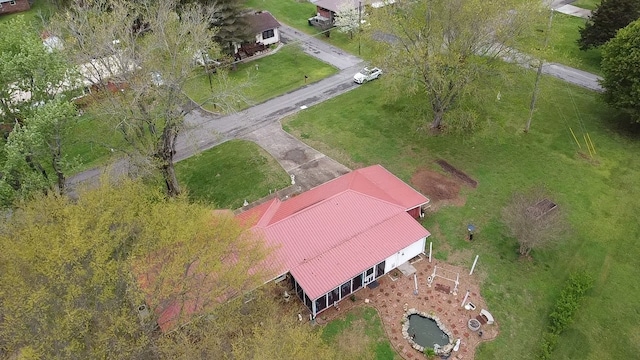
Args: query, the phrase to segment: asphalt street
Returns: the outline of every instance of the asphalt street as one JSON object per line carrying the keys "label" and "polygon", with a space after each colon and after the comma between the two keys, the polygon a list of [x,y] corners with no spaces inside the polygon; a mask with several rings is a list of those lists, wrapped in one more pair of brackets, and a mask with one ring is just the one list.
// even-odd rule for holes
{"label": "asphalt street", "polygon": [[[316,181],[310,179],[303,179],[306,167],[308,174],[314,174],[313,167],[318,181],[334,174],[344,173],[348,169],[318,152],[311,154],[307,145],[292,137],[282,135],[281,139],[289,139],[283,143],[290,147],[285,152],[272,140],[276,130],[283,133],[279,123],[280,119],[349,91],[358,86],[353,82],[352,77],[363,65],[363,60],[326,43],[316,37],[310,36],[290,27],[283,25],[280,29],[283,43],[288,46],[299,44],[306,53],[332,65],[340,70],[337,74],[254,106],[239,112],[224,116],[217,115],[197,107],[188,113],[185,119],[186,128],[180,135],[177,142],[175,161],[180,161],[231,139],[242,138],[254,141],[273,155],[290,174],[298,174],[302,182],[311,187]],[[573,84],[597,91],[603,91],[596,75],[555,63],[548,63],[543,65],[543,73],[556,77]],[[106,169],[96,168],[69,177],[68,182],[71,187],[84,182],[95,183]],[[121,160],[108,167],[112,177],[128,173],[129,165],[128,160]],[[523,54],[518,54],[503,60],[517,63],[526,67],[531,67],[531,58]],[[298,161],[292,165],[281,155],[288,151],[301,152],[310,156],[300,157],[292,157]],[[327,166],[326,173],[321,175],[322,166]],[[261,138],[261,134],[267,137]]]}

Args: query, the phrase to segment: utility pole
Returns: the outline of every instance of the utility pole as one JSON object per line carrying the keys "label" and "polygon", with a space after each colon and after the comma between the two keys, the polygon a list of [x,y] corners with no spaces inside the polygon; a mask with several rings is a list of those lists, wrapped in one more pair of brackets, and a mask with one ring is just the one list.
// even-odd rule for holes
{"label": "utility pole", "polygon": [[357,27],[358,33],[358,55],[361,55],[361,27],[360,29],[362,22],[362,6],[361,1],[359,1],[358,12],[359,17],[358,18],[358,29]]}
{"label": "utility pole", "polygon": [[[534,85],[534,88],[530,105],[529,117],[526,124],[525,129],[525,134],[529,132],[532,119],[536,104],[539,85],[540,77],[541,79],[542,70],[544,62],[541,58],[539,61],[536,78]],[[551,7],[548,25],[543,48],[543,51],[546,50],[548,44],[553,18],[554,11]]]}

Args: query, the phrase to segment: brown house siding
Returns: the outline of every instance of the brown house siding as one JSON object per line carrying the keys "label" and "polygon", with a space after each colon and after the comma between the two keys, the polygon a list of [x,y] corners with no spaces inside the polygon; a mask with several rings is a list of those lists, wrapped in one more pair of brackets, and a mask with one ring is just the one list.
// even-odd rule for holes
{"label": "brown house siding", "polygon": [[1,3],[0,14],[6,14],[25,11],[30,9],[30,4],[28,0],[14,0],[15,4],[12,5],[11,2],[3,2]]}
{"label": "brown house siding", "polygon": [[317,8],[317,12],[319,15],[329,19],[333,22],[333,12],[331,12],[331,11],[318,6]]}

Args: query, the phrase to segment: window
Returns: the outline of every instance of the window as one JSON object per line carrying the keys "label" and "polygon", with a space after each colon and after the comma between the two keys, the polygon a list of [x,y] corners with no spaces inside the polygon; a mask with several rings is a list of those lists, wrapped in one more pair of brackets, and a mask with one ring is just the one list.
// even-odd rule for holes
{"label": "window", "polygon": [[366,271],[366,276],[369,276],[373,274],[374,270],[374,268],[371,268]]}
{"label": "window", "polygon": [[384,275],[385,265],[385,261],[383,261],[377,265],[376,268],[376,278],[378,278],[383,275]]}
{"label": "window", "polygon": [[16,4],[15,0],[11,0],[13,1],[10,1],[10,5],[16,5]]}
{"label": "window", "polygon": [[316,300],[316,313],[318,313],[327,307],[326,300],[326,295],[323,295],[323,296]]}
{"label": "window", "polygon": [[362,274],[359,274],[359,275],[353,278],[353,291],[357,290],[358,289],[362,286],[362,282],[363,278]]}
{"label": "window", "polygon": [[311,311],[312,307],[312,302],[306,294],[304,296],[305,302],[305,304]]}
{"label": "window", "polygon": [[270,29],[262,32],[262,38],[265,39],[273,38],[275,36],[274,29]]}
{"label": "window", "polygon": [[339,288],[337,288],[327,294],[328,300],[327,299],[328,306],[333,306],[334,302],[338,302],[340,299]]}
{"label": "window", "polygon": [[341,286],[341,298],[343,299],[348,295],[351,293],[351,280]]}

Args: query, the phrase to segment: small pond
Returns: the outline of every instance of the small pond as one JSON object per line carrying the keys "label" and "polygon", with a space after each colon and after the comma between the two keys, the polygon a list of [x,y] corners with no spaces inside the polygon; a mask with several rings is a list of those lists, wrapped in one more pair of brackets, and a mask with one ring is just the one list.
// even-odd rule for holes
{"label": "small pond", "polygon": [[440,329],[435,320],[417,314],[413,314],[408,317],[409,323],[408,333],[410,337],[413,337],[413,341],[420,346],[427,348],[433,348],[435,343],[441,346],[451,343],[448,335]]}

